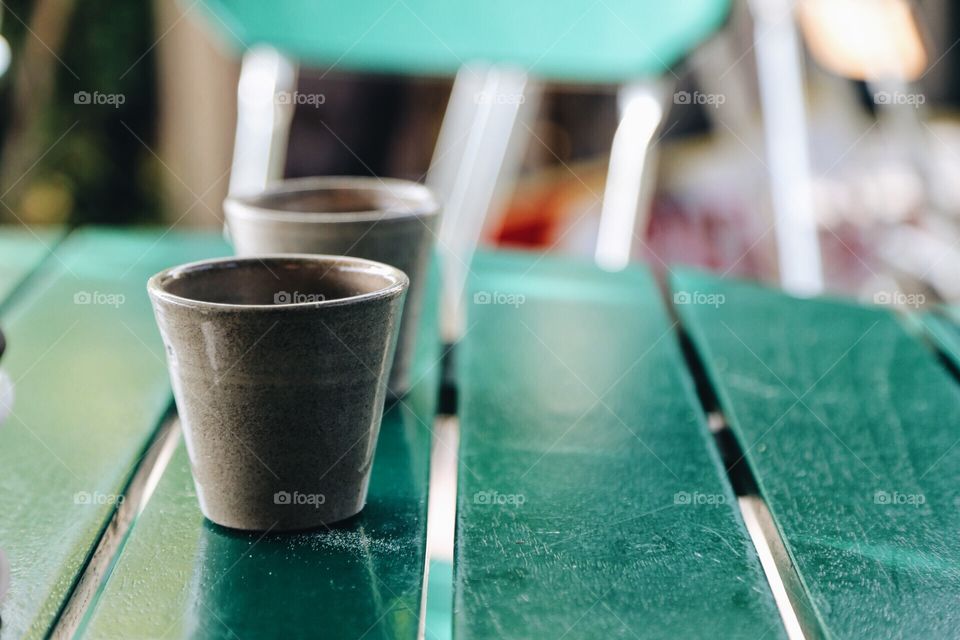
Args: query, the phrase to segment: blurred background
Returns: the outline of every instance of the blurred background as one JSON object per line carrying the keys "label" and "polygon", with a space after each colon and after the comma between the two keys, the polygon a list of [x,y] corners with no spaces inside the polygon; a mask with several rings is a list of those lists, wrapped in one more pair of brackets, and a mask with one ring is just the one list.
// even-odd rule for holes
{"label": "blurred background", "polygon": [[[647,158],[630,256],[661,270],[674,263],[694,264],[732,275],[790,284],[797,290],[825,290],[866,300],[911,307],[960,299],[960,129],[960,7],[946,0],[802,0],[797,3],[756,0],[730,3],[716,27],[643,88],[653,88],[663,115],[655,124],[651,153],[625,135],[620,152]],[[345,63],[280,57],[238,37],[228,18],[196,2],[79,3],[68,0],[11,0],[3,5],[0,65],[0,221],[29,224],[150,224],[214,228],[222,225],[221,202],[239,175],[254,172],[235,151],[245,127],[238,127],[238,104],[245,104],[240,72],[264,64],[289,64],[288,73],[273,71],[277,98],[270,116],[286,142],[270,148],[273,177],[327,174],[369,174],[423,180],[429,175],[454,82],[452,74],[378,72]],[[630,102],[624,83],[539,76],[534,68],[526,70],[537,89],[521,95],[524,132],[482,223],[482,243],[587,256],[595,252],[616,134]]]}

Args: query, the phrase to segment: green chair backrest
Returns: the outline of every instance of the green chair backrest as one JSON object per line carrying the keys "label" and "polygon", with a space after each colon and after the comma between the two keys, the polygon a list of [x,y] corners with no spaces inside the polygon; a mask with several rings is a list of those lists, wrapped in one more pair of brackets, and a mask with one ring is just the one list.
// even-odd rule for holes
{"label": "green chair backrest", "polygon": [[730,0],[597,0],[591,3],[520,0],[488,0],[482,3],[459,0],[357,0],[345,3],[319,0],[202,0],[201,5],[213,15],[209,23],[240,48],[266,43],[304,62],[361,70],[423,74],[451,74],[466,63],[479,61],[517,66],[540,78],[579,82],[617,82],[663,73],[722,24],[729,11]]}

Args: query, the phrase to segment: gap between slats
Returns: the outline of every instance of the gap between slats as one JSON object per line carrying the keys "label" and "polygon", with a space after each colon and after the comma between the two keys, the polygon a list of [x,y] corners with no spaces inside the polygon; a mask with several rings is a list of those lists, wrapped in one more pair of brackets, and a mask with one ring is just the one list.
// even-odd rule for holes
{"label": "gap between slats", "polygon": [[[920,316],[910,312],[905,312],[898,315],[904,329],[922,343],[927,349],[931,351],[938,361],[950,375],[954,382],[960,384],[960,354],[951,353],[949,347],[938,338],[932,327],[928,326]],[[948,316],[932,310],[931,316],[943,324],[953,325],[955,323]]]}
{"label": "gap between slats", "polygon": [[179,442],[180,434],[180,424],[175,412],[168,412],[145,451],[136,464],[129,481],[123,491],[123,500],[117,507],[101,533],[94,549],[80,573],[74,585],[49,633],[49,637],[55,640],[66,640],[74,637],[81,628],[96,602],[96,597],[107,580],[137,517],[143,511],[168,465]]}
{"label": "gap between slats", "polygon": [[[737,497],[737,504],[769,585],[786,632],[791,640],[817,640],[822,637],[813,615],[811,605],[765,502],[759,494],[756,481],[717,401],[717,396],[709,381],[703,362],[680,325],[677,325],[678,335],[684,360],[694,379],[698,399],[707,418],[707,423],[721,457],[727,476]],[[666,303],[676,318],[671,300],[668,296]]]}

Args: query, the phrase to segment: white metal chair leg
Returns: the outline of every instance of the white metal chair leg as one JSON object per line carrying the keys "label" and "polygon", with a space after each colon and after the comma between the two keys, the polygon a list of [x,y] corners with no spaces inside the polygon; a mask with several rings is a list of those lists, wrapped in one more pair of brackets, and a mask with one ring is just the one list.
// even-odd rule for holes
{"label": "white metal chair leg", "polygon": [[781,285],[787,291],[800,295],[815,295],[823,290],[823,281],[820,248],[811,190],[811,177],[802,72],[803,68],[796,28],[793,18],[791,0],[749,0],[755,24],[754,37],[773,205]]}
{"label": "white metal chair leg", "polygon": [[238,90],[237,126],[229,188],[230,195],[255,193],[263,190],[269,182],[279,178],[283,171],[290,124],[294,108],[294,95],[297,72],[296,65],[271,47],[260,46],[251,49],[243,56]]}
{"label": "white metal chair leg", "polygon": [[671,84],[663,80],[652,80],[627,85],[622,88],[619,97],[621,119],[613,140],[603,201],[595,257],[596,264],[610,271],[623,269],[629,262],[636,228],[646,229],[656,176],[656,152],[655,137],[665,115],[665,97]]}
{"label": "white metal chair leg", "polygon": [[445,340],[454,341],[463,333],[465,321],[463,297],[471,260],[482,233],[503,203],[504,189],[516,174],[530,134],[527,124],[539,103],[540,86],[529,81],[525,72],[497,67],[466,66],[457,73],[426,183],[442,198],[444,208],[439,237],[439,248],[443,270],[441,329]]}

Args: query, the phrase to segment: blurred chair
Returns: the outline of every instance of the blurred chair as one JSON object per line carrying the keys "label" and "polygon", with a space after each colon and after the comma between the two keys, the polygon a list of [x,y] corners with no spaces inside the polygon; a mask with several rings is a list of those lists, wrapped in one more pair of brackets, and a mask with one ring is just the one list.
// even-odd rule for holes
{"label": "blurred chair", "polygon": [[256,0],[203,0],[202,5],[212,17],[211,24],[245,51],[239,93],[238,124],[231,192],[258,190],[281,175],[285,134],[295,100],[277,101],[275,96],[294,91],[295,67],[289,60],[376,72],[455,75],[455,82],[426,182],[442,196],[445,206],[438,244],[444,269],[444,335],[454,340],[463,329],[462,300],[470,259],[491,211],[497,211],[503,196],[502,187],[515,172],[532,129],[527,124],[540,98],[539,81],[620,84],[620,122],[613,143],[596,250],[596,262],[607,269],[622,269],[628,262],[636,229],[645,229],[653,180],[652,145],[672,95],[669,69],[724,22],[729,10],[729,0],[690,0],[680,3],[627,0],[597,0],[591,5],[494,0],[484,3],[454,3],[443,0],[363,0],[346,6],[308,0],[263,3]]}
{"label": "blurred chair", "polygon": [[758,80],[763,115],[764,133],[776,238],[780,285],[786,290],[797,295],[816,295],[823,291],[822,261],[812,191],[812,175],[809,157],[806,106],[803,73],[803,57],[794,17],[796,0],[749,0],[748,4],[753,18]]}

